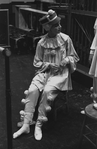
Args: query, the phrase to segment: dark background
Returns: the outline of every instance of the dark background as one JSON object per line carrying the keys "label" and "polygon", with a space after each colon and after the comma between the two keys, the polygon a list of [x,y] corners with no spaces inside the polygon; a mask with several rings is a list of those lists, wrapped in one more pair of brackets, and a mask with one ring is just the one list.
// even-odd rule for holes
{"label": "dark background", "polygon": [[2,10],[0,10],[0,19],[1,17],[0,26],[0,46],[9,46],[9,11],[6,9]]}

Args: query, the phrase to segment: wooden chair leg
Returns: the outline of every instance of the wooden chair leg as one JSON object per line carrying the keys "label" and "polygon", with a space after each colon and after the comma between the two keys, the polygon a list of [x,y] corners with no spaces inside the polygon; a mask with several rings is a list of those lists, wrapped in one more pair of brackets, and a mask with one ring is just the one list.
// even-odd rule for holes
{"label": "wooden chair leg", "polygon": [[[54,120],[56,121],[57,120],[57,116],[58,110],[64,107],[65,107],[66,113],[70,112],[69,111],[68,102],[68,96],[66,91],[64,92],[60,92],[58,96],[56,97],[59,99],[55,99],[53,106],[54,110]],[[58,107],[56,107],[56,103],[59,103]],[[60,103],[61,103],[61,104],[60,105]]]}
{"label": "wooden chair leg", "polygon": [[85,132],[85,128],[87,127],[85,127],[87,119],[87,118],[86,114],[83,122],[82,129],[80,135],[78,147],[78,149],[81,149],[82,147],[83,135]]}

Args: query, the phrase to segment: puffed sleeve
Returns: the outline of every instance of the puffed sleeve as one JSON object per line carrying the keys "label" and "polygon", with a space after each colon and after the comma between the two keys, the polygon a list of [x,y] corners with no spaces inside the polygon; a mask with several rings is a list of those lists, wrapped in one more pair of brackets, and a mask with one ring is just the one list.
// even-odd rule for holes
{"label": "puffed sleeve", "polygon": [[63,60],[63,62],[66,66],[67,63],[70,69],[70,71],[71,73],[75,71],[76,69],[76,64],[79,60],[79,57],[76,52],[73,45],[71,38],[70,39],[69,35],[66,41],[66,56]]}
{"label": "puffed sleeve", "polygon": [[36,48],[36,52],[34,58],[33,65],[36,67],[40,68],[42,66],[43,62],[43,49],[40,44],[40,43],[39,41]]}
{"label": "puffed sleeve", "polygon": [[67,52],[66,56],[67,54],[66,58],[68,59],[70,67],[70,71],[72,72],[76,70],[76,64],[79,60],[79,57],[74,48],[71,38],[69,37],[67,41]]}

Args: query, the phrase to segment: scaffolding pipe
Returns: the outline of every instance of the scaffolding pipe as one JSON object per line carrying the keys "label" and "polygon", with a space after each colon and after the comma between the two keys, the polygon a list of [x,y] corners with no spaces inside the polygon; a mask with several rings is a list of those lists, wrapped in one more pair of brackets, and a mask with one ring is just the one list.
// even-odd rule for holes
{"label": "scaffolding pipe", "polygon": [[0,53],[1,51],[5,58],[5,81],[6,89],[5,87],[6,101],[6,112],[7,126],[7,145],[8,149],[12,149],[13,148],[12,145],[12,119],[11,104],[11,96],[10,81],[10,67],[9,58],[11,54],[10,50],[8,49],[10,48],[4,48],[0,47]]}

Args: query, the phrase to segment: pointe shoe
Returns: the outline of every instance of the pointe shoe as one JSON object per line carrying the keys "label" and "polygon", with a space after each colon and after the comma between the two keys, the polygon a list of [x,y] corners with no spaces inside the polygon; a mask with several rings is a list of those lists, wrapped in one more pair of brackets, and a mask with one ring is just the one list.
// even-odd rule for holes
{"label": "pointe shoe", "polygon": [[24,126],[18,130],[18,131],[13,134],[13,139],[15,139],[21,135],[25,133],[26,134],[27,134],[31,131],[30,130],[29,126],[25,126],[25,123]]}
{"label": "pointe shoe", "polygon": [[41,140],[42,138],[42,132],[41,127],[35,126],[35,129],[34,136],[36,140]]}

